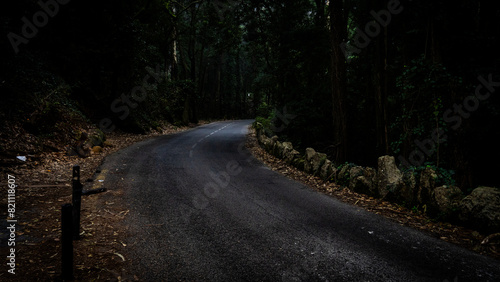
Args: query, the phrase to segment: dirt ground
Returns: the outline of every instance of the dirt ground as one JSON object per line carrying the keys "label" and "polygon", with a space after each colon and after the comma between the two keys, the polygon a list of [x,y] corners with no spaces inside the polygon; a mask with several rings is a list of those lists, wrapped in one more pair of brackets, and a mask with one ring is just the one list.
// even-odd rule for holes
{"label": "dirt ground", "polygon": [[[74,156],[68,156],[63,152],[43,153],[39,155],[28,156],[26,162],[18,165],[1,168],[0,177],[1,196],[0,201],[0,212],[3,218],[10,219],[7,208],[9,175],[15,177],[16,190],[15,215],[17,220],[15,234],[15,274],[9,273],[10,267],[3,263],[0,274],[0,281],[61,281],[61,206],[72,201],[72,170],[74,165],[80,165],[81,182],[84,191],[100,187],[98,169],[105,156],[140,141],[158,136],[183,131],[193,127],[167,127],[160,132],[143,135],[120,133],[113,133],[107,136],[107,143],[102,152],[93,154],[85,159]],[[82,196],[80,240],[74,240],[74,273],[75,281],[139,281],[140,278],[126,273],[128,260],[120,253],[127,247],[122,241],[127,227],[120,225],[121,221],[129,212],[122,209],[120,203],[120,191],[111,190],[102,193]],[[10,248],[7,244],[10,235],[7,220],[0,223],[0,253],[5,257],[10,255]]]}
{"label": "dirt ground", "polygon": [[[71,203],[71,178],[73,165],[79,164],[81,168],[81,178],[85,190],[100,187],[98,168],[105,156],[139,141],[157,136],[186,130],[191,127],[178,128],[173,126],[161,132],[145,135],[114,133],[106,138],[111,146],[104,147],[101,153],[94,154],[87,158],[70,157],[62,153],[47,153],[37,156],[28,157],[27,161],[20,165],[3,168],[0,174],[1,191],[0,212],[4,218],[9,219],[7,211],[8,185],[8,175],[14,176],[18,187],[16,191],[15,214],[17,221],[15,235],[15,275],[8,272],[9,267],[4,263],[0,275],[0,281],[60,281],[61,269],[61,230],[60,226],[61,206],[66,203]],[[82,197],[81,224],[81,239],[74,242],[74,273],[75,281],[141,281],[141,276],[128,272],[130,260],[122,254],[128,246],[124,243],[127,227],[122,225],[122,220],[131,212],[124,209],[120,195],[122,191],[113,190]],[[331,196],[389,218],[403,225],[421,230],[433,236],[500,260],[498,238],[483,242],[488,235],[448,223],[435,222],[423,215],[393,204],[356,193],[331,183],[325,183],[318,178],[304,173],[269,155],[258,146],[254,132],[248,135],[247,147],[257,158],[269,165],[272,169]],[[7,241],[10,235],[7,228],[9,226],[5,220],[0,225],[0,252],[5,258],[10,252]]]}

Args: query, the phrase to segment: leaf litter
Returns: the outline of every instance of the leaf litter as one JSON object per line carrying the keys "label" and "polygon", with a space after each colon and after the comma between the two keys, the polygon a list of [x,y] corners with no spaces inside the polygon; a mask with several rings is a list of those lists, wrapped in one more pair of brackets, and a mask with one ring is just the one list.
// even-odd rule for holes
{"label": "leaf litter", "polygon": [[251,129],[247,137],[246,147],[250,150],[254,157],[267,165],[273,170],[302,183],[307,186],[338,199],[344,202],[364,209],[370,212],[381,215],[394,221],[403,226],[411,227],[419,230],[431,236],[460,246],[478,253],[500,260],[500,234],[482,234],[474,230],[446,222],[439,222],[421,213],[416,213],[405,207],[358,193],[354,192],[347,188],[331,182],[324,181],[318,177],[306,173],[288,164],[284,161],[266,152],[263,148],[259,146],[254,129]]}

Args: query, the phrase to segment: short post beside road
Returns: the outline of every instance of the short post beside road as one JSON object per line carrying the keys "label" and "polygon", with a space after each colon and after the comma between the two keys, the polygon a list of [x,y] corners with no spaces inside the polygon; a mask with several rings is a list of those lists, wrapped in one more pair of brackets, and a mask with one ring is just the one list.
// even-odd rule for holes
{"label": "short post beside road", "polygon": [[70,204],[63,204],[61,212],[61,230],[62,228],[61,244],[62,248],[61,253],[62,253],[61,257],[62,279],[65,280],[73,280],[73,237],[73,206]]}
{"label": "short post beside road", "polygon": [[80,221],[81,199],[83,186],[80,181],[80,166],[76,165],[73,168],[73,175],[72,184],[73,192],[72,196],[73,214],[72,212],[73,220],[73,239],[78,240],[80,237]]}

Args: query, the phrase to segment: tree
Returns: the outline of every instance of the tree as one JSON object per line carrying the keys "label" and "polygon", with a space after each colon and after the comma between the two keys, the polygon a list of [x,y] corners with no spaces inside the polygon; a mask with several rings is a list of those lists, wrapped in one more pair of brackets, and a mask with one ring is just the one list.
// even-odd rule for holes
{"label": "tree", "polygon": [[348,146],[347,127],[347,118],[345,102],[346,90],[346,66],[344,53],[342,52],[341,45],[346,39],[347,29],[347,23],[344,15],[343,4],[343,0],[334,0],[329,2],[330,22],[330,31],[332,52],[331,53],[331,71],[332,104],[333,126],[334,135],[333,144],[335,149],[334,158],[337,162],[342,163],[347,159]]}

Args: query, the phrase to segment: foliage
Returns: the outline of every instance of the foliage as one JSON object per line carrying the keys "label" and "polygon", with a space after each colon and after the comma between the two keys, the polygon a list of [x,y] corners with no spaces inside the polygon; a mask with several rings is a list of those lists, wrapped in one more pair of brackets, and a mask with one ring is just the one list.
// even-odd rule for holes
{"label": "foliage", "polygon": [[437,176],[435,180],[436,187],[443,186],[443,185],[450,186],[455,186],[456,182],[455,177],[456,173],[454,170],[442,168],[443,167],[436,167],[433,163],[428,162],[422,166],[405,168],[401,171],[404,173],[409,172],[414,174],[417,183],[422,171],[428,168],[432,169],[436,174]]}
{"label": "foliage", "polygon": [[[445,66],[440,64],[429,62],[423,54],[420,58],[413,60],[396,80],[396,84],[399,94],[394,97],[394,102],[400,106],[399,114],[391,125],[391,131],[399,133],[391,144],[391,149],[394,154],[406,153],[405,150],[410,151],[418,149],[413,141],[429,139],[433,130],[442,129],[446,133],[448,128],[443,118],[444,104],[449,104],[452,92],[463,88],[463,82],[461,78],[452,76]],[[435,159],[438,159],[440,152],[437,150]]]}
{"label": "foliage", "polygon": [[265,117],[258,116],[253,123],[253,127],[257,130],[263,129],[265,130],[270,128],[271,122],[268,118],[263,118]]}
{"label": "foliage", "polygon": [[256,116],[259,117],[268,117],[271,115],[272,111],[272,107],[266,103],[264,102],[262,102],[258,107],[256,111]]}
{"label": "foliage", "polygon": [[[176,124],[192,123],[199,119],[240,118],[256,118],[261,126],[280,128],[279,137],[293,142],[298,148],[313,147],[328,154],[333,161],[341,149],[347,160],[372,167],[381,154],[401,155],[406,158],[420,147],[415,143],[429,138],[438,127],[448,137],[446,142],[439,142],[425,160],[437,169],[444,183],[452,183],[453,176],[458,186],[496,185],[495,168],[484,164],[500,156],[495,143],[500,137],[497,126],[500,121],[500,100],[493,94],[466,118],[461,116],[460,128],[453,131],[443,117],[445,112],[463,104],[466,97],[474,94],[479,76],[498,75],[500,38],[496,23],[499,10],[493,3],[473,0],[453,5],[444,2],[416,1],[401,4],[404,8],[402,13],[391,15],[391,22],[365,44],[356,41],[368,23],[375,24],[372,12],[387,8],[387,1],[341,1],[346,21],[331,21],[330,1],[282,0],[239,1],[237,5],[228,5],[234,1],[181,1],[150,0],[100,1],[93,0],[84,2],[71,1],[26,44],[21,44],[19,54],[15,54],[7,39],[1,46],[0,92],[2,96],[0,118],[22,120],[27,129],[42,134],[55,134],[61,116],[79,116],[96,124],[103,118],[109,117],[117,127],[123,130],[142,132],[156,128],[165,121]],[[110,105],[142,83],[150,68],[161,70],[163,81],[150,88],[146,99],[130,109],[130,113],[123,121]],[[6,2],[0,14],[4,34],[21,31],[21,17],[40,11],[36,1],[21,0]],[[343,58],[339,53],[331,54],[339,45],[331,43],[340,34],[345,37],[339,39],[360,48],[341,69],[335,68],[345,62],[333,63],[333,58]],[[296,118],[285,123],[278,116],[285,105]],[[334,85],[335,77],[344,77],[345,89]],[[43,97],[62,86],[61,94],[47,99]],[[32,125],[26,121],[32,113],[39,118]],[[336,140],[345,125],[346,140]],[[339,97],[334,89],[344,89]],[[335,122],[345,116],[345,122]]]}
{"label": "foliage", "polygon": [[256,117],[253,124],[255,129],[264,129],[269,135],[273,135],[280,132],[275,132],[281,126],[279,118],[277,118],[277,110],[272,108],[263,102],[257,110],[258,113],[263,114]]}
{"label": "foliage", "polygon": [[[350,172],[351,168],[356,166],[355,164],[347,162],[345,162],[345,163],[338,166],[337,169],[337,179],[336,183],[342,186],[348,186],[350,182],[351,178]],[[334,179],[332,177],[331,181],[336,179]]]}

